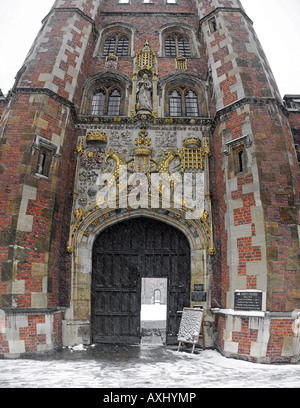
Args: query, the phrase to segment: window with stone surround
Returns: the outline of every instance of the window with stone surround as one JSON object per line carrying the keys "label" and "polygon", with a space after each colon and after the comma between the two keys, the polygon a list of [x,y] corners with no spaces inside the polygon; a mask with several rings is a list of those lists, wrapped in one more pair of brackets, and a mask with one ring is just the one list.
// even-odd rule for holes
{"label": "window with stone surround", "polygon": [[[231,177],[247,172],[247,149],[252,145],[252,141],[249,135],[247,135],[231,141],[226,142],[225,146],[226,146],[224,153],[228,158],[228,171]],[[229,131],[227,136],[229,136]]]}
{"label": "window with stone surround", "polygon": [[99,54],[102,56],[107,57],[113,55],[117,57],[125,57],[130,55],[131,51],[131,42],[132,34],[130,30],[125,27],[121,26],[116,26],[106,29],[102,34],[100,43]]}
{"label": "window with stone surround", "polygon": [[178,56],[187,57],[191,57],[191,55],[190,42],[188,38],[184,36],[175,34],[171,34],[166,37],[165,38],[164,46],[165,54],[166,57],[172,57],[176,58]]}
{"label": "window with stone surround", "polygon": [[162,48],[161,55],[165,57],[174,58],[180,57],[191,58],[197,57],[199,56],[195,40],[195,37],[192,31],[186,28],[182,27],[169,27],[163,31],[161,36],[162,40]]}
{"label": "window with stone surround", "polygon": [[113,72],[104,72],[96,76],[92,77],[87,81],[83,90],[81,110],[80,110],[82,115],[102,116],[122,116],[125,114],[126,104],[126,89],[128,89],[129,83],[124,81],[124,78]]}
{"label": "window with stone surround", "polygon": [[103,56],[115,55],[116,56],[128,56],[129,43],[129,39],[127,36],[123,35],[118,36],[118,35],[113,34],[108,36],[105,40],[103,50]]}
{"label": "window with stone surround", "polygon": [[211,17],[213,18],[209,19],[208,23],[210,30],[211,34],[215,33],[218,29],[216,19],[215,17]]}
{"label": "window with stone surround", "polygon": [[174,117],[199,117],[199,96],[196,90],[186,86],[182,85],[183,86],[177,86],[173,87],[169,90],[168,95],[166,106],[167,116]]}
{"label": "window with stone surround", "polygon": [[50,176],[53,159],[55,157],[60,157],[60,146],[40,136],[36,136],[36,140],[32,146],[37,152],[37,156],[34,172],[36,176],[44,178],[49,178]]}
{"label": "window with stone surround", "polygon": [[95,91],[93,94],[90,111],[90,114],[96,116],[119,116],[121,107],[121,94],[122,94],[120,89],[114,85],[107,84],[106,86],[103,86]]}
{"label": "window with stone surround", "polygon": [[235,148],[233,153],[235,157],[235,170],[236,174],[246,171],[246,161],[245,163],[246,158],[244,148],[244,146],[243,146],[238,147],[235,152]]}

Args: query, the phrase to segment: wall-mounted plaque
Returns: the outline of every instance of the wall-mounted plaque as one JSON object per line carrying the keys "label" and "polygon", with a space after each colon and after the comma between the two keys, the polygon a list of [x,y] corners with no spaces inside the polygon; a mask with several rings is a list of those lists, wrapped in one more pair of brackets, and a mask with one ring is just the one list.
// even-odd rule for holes
{"label": "wall-mounted plaque", "polygon": [[260,291],[250,290],[246,290],[244,291],[235,291],[234,304],[234,308],[235,310],[244,311],[261,311],[262,309],[262,292]]}
{"label": "wall-mounted plaque", "polygon": [[198,291],[196,292],[192,292],[191,300],[193,301],[202,302],[206,302],[207,296],[206,297],[206,292]]}

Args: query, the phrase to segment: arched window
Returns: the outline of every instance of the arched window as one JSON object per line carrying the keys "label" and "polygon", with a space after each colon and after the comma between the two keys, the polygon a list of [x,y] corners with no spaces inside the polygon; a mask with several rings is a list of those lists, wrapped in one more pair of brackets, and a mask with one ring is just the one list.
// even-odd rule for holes
{"label": "arched window", "polygon": [[108,99],[107,115],[110,116],[119,116],[120,114],[120,110],[121,96],[120,92],[116,89],[109,94]]}
{"label": "arched window", "polygon": [[104,45],[103,52],[103,56],[108,56],[112,54],[113,56],[115,52],[116,38],[116,36],[114,35],[110,35],[110,36],[106,38]]}
{"label": "arched window", "polygon": [[169,93],[169,117],[199,117],[199,104],[198,97],[197,93],[189,88],[182,86],[177,86],[175,90],[174,87]]}
{"label": "arched window", "polygon": [[154,292],[154,303],[157,304],[161,304],[161,290],[159,289],[155,289]]}
{"label": "arched window", "polygon": [[121,91],[115,87],[111,86],[104,87],[104,85],[101,89],[97,89],[94,93],[92,99],[90,110],[90,115],[101,116],[105,115],[110,116],[119,116],[121,108]]}
{"label": "arched window", "polygon": [[129,45],[129,41],[128,37],[124,36],[121,36],[118,42],[117,51],[117,56],[127,56],[128,54]]}
{"label": "arched window", "polygon": [[169,36],[165,38],[165,56],[168,57],[175,57],[177,56],[176,49],[176,42],[174,37],[173,36]]}
{"label": "arched window", "polygon": [[128,56],[129,52],[129,39],[126,35],[120,34],[111,34],[106,37],[104,42],[102,55],[105,56],[113,55],[118,56]]}
{"label": "arched window", "polygon": [[178,38],[178,51],[179,55],[188,58],[186,57],[191,57],[190,44],[189,40],[185,37],[182,37]]}
{"label": "arched window", "polygon": [[185,94],[185,100],[186,116],[189,117],[195,117],[199,116],[198,100],[197,95],[194,91],[190,90]]}
{"label": "arched window", "polygon": [[169,103],[170,111],[169,113],[171,117],[178,117],[182,116],[182,100],[181,96],[177,90],[174,90],[170,93],[169,98]]}
{"label": "arched window", "polygon": [[104,114],[105,97],[105,93],[103,91],[99,90],[100,91],[96,91],[93,96],[92,101],[90,113],[92,115],[96,115],[100,116]]}
{"label": "arched window", "polygon": [[186,58],[191,57],[191,53],[190,40],[187,36],[183,36],[179,34],[175,33],[174,33],[167,35],[164,40],[164,51],[165,57],[172,57],[176,58],[177,56],[181,56]]}

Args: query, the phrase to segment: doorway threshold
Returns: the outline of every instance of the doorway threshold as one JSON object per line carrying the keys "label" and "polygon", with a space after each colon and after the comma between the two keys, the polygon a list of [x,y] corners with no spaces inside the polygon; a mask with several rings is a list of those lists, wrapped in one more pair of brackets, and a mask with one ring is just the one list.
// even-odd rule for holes
{"label": "doorway threshold", "polygon": [[161,320],[159,321],[141,321],[141,340],[142,344],[160,344],[165,345],[166,343],[166,321]]}

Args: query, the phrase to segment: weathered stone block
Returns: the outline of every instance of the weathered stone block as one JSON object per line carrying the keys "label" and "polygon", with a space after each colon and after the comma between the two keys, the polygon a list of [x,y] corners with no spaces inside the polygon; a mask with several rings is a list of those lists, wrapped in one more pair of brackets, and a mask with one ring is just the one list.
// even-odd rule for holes
{"label": "weathered stone block", "polygon": [[2,271],[1,278],[2,282],[4,282],[9,281],[13,279],[13,263],[11,262],[2,262]]}
{"label": "weathered stone block", "polygon": [[267,260],[272,261],[277,261],[278,259],[278,247],[276,246],[267,245],[266,248]]}
{"label": "weathered stone block", "polygon": [[292,207],[280,207],[279,209],[280,215],[280,219],[283,224],[297,224],[297,212],[296,208]]}

